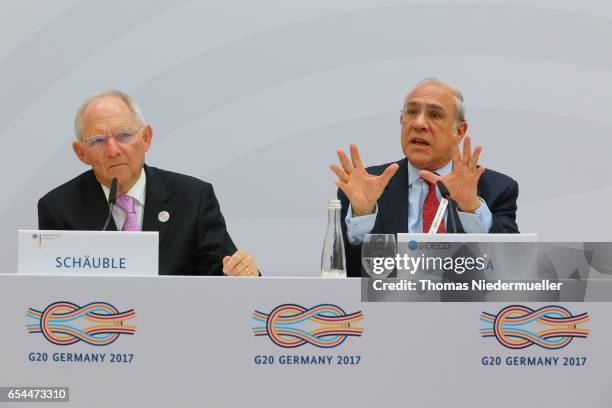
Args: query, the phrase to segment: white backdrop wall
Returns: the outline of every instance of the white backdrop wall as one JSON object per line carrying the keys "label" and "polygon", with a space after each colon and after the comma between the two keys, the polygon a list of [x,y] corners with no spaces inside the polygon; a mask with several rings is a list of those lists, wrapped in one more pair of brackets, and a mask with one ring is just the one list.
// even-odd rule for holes
{"label": "white backdrop wall", "polygon": [[612,123],[612,3],[605,1],[513,1],[307,0],[229,0],[183,1],[174,0],[88,1],[71,0],[37,1],[2,0],[0,7],[0,140],[5,150],[0,165],[0,242],[4,250],[0,263],[2,273],[16,270],[16,229],[37,227],[36,202],[44,193],[87,169],[71,152],[73,115],[82,98],[98,89],[119,88],[136,97],[156,134],[146,160],[151,165],[195,176],[213,183],[232,236],[238,246],[252,251],[266,275],[318,275],[328,199],[335,195],[334,176],[327,167],[336,160],[335,149],[357,143],[368,166],[401,158],[399,113],[405,93],[422,77],[438,76],[460,87],[465,97],[470,136],[483,145],[482,164],[515,177],[520,186],[518,222],[522,232],[538,232],[544,240],[611,240],[612,218],[609,211],[597,211],[612,201],[610,162]]}

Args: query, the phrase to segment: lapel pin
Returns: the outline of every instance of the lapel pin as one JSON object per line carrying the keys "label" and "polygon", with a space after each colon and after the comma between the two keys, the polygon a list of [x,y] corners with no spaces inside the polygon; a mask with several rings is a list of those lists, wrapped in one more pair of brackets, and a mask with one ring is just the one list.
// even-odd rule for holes
{"label": "lapel pin", "polygon": [[163,223],[167,222],[169,220],[170,216],[168,212],[166,211],[160,211],[158,215],[158,220]]}

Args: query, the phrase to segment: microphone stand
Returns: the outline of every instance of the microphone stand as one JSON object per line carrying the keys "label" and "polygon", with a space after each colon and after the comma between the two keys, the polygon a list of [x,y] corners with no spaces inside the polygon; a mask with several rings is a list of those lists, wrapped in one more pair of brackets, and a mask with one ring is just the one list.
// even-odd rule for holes
{"label": "microphone stand", "polygon": [[441,194],[442,198],[448,200],[451,205],[450,205],[448,213],[449,224],[451,227],[453,233],[457,233],[455,217],[455,211],[453,211],[453,201],[451,201],[449,191],[442,181],[438,180],[436,184]]}
{"label": "microphone stand", "polygon": [[109,208],[109,212],[104,225],[102,229],[102,231],[106,231],[110,222],[112,216],[112,212],[116,202],[118,183],[117,178],[113,178],[111,184],[108,202]]}

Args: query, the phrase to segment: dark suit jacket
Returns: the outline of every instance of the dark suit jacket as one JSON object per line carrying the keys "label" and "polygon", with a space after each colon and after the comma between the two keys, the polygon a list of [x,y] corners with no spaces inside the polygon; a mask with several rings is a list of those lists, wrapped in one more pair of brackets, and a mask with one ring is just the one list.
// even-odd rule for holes
{"label": "dark suit jacket", "polygon": [[[478,195],[485,201],[493,216],[493,222],[489,233],[519,233],[518,227],[515,220],[517,207],[516,202],[518,195],[518,183],[511,178],[487,168],[480,178],[478,184]],[[388,184],[378,202],[378,213],[372,233],[387,234],[408,233],[408,172],[407,159],[405,158],[396,162],[400,167]],[[341,220],[346,254],[348,276],[357,277],[361,276],[361,245],[352,245],[348,242],[345,219],[348,210],[349,200],[342,191],[338,189],[338,197],[342,204]],[[457,233],[465,233],[457,214],[457,204],[451,200],[448,208],[455,214]],[[391,163],[370,167],[367,170],[369,174],[380,175]]]}
{"label": "dark suit jacket", "polygon": [[[227,231],[225,222],[211,184],[192,177],[166,171],[144,165],[146,176],[146,189],[142,231],[159,231],[159,275],[222,275],[222,260],[224,256],[234,254],[236,248]],[[108,214],[108,205],[105,195],[91,169],[51,191],[39,200],[38,205],[39,228],[47,230],[101,230]],[[169,221],[163,222],[158,221],[158,213],[165,210],[170,214]],[[108,230],[117,230],[114,220],[111,220]]]}

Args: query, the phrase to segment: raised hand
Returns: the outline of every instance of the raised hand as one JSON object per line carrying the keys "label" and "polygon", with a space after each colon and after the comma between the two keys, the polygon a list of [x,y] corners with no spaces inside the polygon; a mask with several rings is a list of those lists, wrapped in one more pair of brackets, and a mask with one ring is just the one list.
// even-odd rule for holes
{"label": "raised hand", "polygon": [[373,213],[377,201],[380,197],[389,181],[399,168],[398,164],[395,163],[388,166],[381,175],[377,176],[368,174],[364,167],[356,145],[352,144],[350,146],[351,161],[340,148],[337,152],[342,168],[332,164],[330,168],[338,177],[336,184],[344,193],[348,198],[351,203],[353,215],[359,216],[366,215]]}
{"label": "raised hand", "polygon": [[477,186],[479,178],[484,172],[486,168],[477,166],[479,156],[482,150],[482,146],[477,146],[472,153],[471,148],[471,138],[467,135],[464,140],[463,149],[463,154],[461,154],[458,145],[454,145],[452,153],[453,167],[452,171],[448,174],[444,176],[439,176],[429,171],[424,170],[420,171],[420,176],[424,179],[435,184],[440,179],[448,189],[452,199],[457,202],[460,210],[466,212],[473,212],[481,206],[477,194]]}

